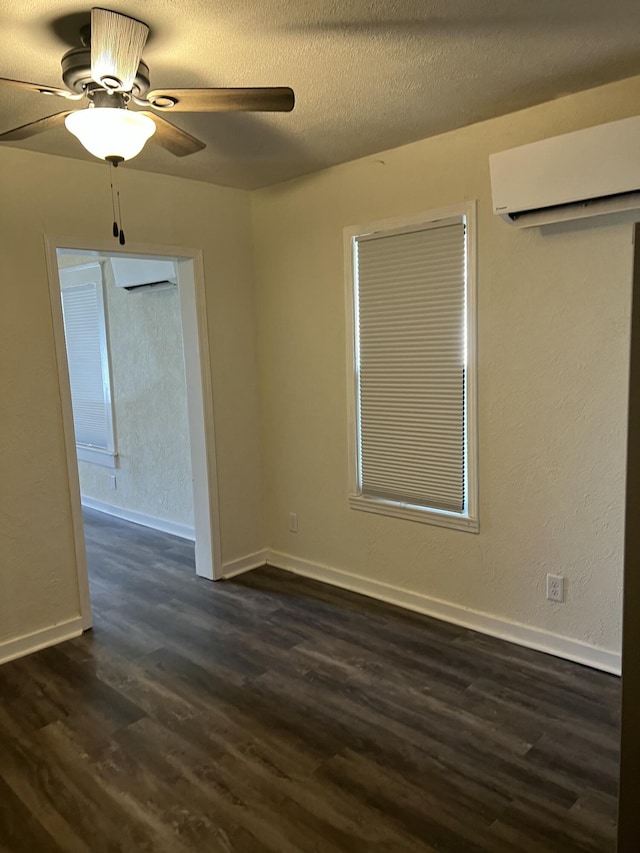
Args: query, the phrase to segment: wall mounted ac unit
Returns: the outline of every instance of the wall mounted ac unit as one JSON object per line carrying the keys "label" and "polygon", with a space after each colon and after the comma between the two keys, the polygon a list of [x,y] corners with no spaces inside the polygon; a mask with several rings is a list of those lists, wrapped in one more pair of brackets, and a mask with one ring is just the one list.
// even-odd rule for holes
{"label": "wall mounted ac unit", "polygon": [[130,291],[151,290],[158,290],[175,287],[177,282],[175,262],[167,260],[124,258],[111,256],[111,262],[116,286]]}
{"label": "wall mounted ac unit", "polygon": [[640,117],[632,117],[532,143],[489,155],[494,213],[515,226],[526,227],[626,211],[640,212]]}

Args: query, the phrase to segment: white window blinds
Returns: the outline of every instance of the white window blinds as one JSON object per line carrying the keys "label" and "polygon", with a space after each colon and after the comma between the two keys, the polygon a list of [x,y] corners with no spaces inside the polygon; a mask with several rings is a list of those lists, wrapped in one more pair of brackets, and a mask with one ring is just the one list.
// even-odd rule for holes
{"label": "white window blinds", "polygon": [[62,289],[61,293],[74,424],[77,444],[111,451],[110,406],[108,367],[106,352],[104,310],[101,284],[94,281]]}
{"label": "white window blinds", "polygon": [[364,497],[378,498],[455,513],[464,513],[466,508],[466,255],[464,218],[457,221],[418,226],[399,232],[377,233],[355,237],[357,414],[359,490]]}

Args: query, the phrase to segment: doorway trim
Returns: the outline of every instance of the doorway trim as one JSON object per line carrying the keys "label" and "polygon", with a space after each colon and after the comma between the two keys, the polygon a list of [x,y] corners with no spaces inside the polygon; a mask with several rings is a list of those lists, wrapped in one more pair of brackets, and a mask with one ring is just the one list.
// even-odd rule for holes
{"label": "doorway trim", "polygon": [[80,254],[103,255],[163,256],[176,261],[185,368],[193,487],[196,575],[213,580],[221,579],[223,573],[215,435],[215,426],[206,303],[204,269],[201,250],[184,247],[134,243],[120,248],[105,240],[87,241],[45,233],[44,238],[49,283],[50,299],[70,496],[70,510],[75,552],[80,610],[83,630],[90,629],[92,622],[82,509],[60,291],[57,249],[68,249]]}

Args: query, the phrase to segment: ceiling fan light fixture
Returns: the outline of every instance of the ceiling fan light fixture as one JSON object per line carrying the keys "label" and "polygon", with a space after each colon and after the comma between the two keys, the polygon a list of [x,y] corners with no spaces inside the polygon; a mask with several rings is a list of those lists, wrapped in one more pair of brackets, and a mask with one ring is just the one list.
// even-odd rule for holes
{"label": "ceiling fan light fixture", "polygon": [[86,109],[71,112],[65,119],[65,125],[70,132],[77,137],[86,150],[99,159],[129,160],[139,154],[147,141],[156,132],[156,126],[153,120],[147,116],[121,108],[101,107],[90,106]]}

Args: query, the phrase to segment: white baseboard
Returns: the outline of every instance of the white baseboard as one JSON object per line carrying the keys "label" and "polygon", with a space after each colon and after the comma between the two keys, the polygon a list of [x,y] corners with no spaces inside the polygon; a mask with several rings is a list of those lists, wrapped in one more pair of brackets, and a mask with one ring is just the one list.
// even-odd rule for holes
{"label": "white baseboard", "polygon": [[83,495],[81,501],[83,506],[121,519],[164,532],[195,542],[195,532],[193,527],[186,525],[154,517],[134,511],[111,505]]}
{"label": "white baseboard", "polygon": [[0,643],[0,664],[2,664],[64,641],[81,635],[83,630],[81,616],[72,619],[53,626]]}
{"label": "white baseboard", "polygon": [[336,586],[418,612],[529,648],[547,653],[617,675],[621,674],[621,654],[597,647],[540,629],[507,620],[417,593],[397,588],[387,584],[323,565],[310,562],[283,553],[269,551],[266,558],[269,565]]}
{"label": "white baseboard", "polygon": [[224,563],[223,568],[222,579],[228,579],[252,570],[266,564],[269,552],[262,550],[234,560]]}

